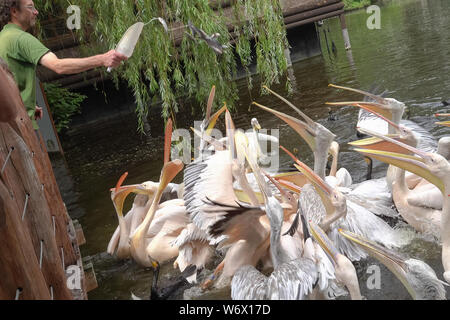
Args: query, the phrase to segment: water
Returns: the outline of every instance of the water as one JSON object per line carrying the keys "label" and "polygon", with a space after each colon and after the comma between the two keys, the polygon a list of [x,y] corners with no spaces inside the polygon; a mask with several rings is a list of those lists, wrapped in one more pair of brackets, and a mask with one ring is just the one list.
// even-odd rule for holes
{"label": "water", "polygon": [[[345,52],[338,18],[328,19],[320,29],[323,55],[295,63],[291,71],[295,92],[289,99],[313,119],[324,125],[337,135],[337,140],[341,146],[339,164],[350,171],[355,182],[362,181],[365,175],[365,164],[360,155],[350,150],[346,143],[355,140],[355,128],[358,110],[352,107],[336,109],[337,121],[328,121],[328,111],[324,103],[328,101],[345,101],[361,99],[361,95],[329,88],[327,84],[332,83],[366,90],[375,86],[388,91],[388,96],[404,102],[409,108],[408,116],[433,134],[437,139],[449,133],[448,128],[435,126],[433,113],[449,111],[440,102],[450,98],[450,17],[445,13],[450,12],[450,2],[446,0],[398,0],[381,3],[381,30],[368,30],[365,23],[369,15],[363,10],[348,13],[346,19],[353,51]],[[123,117],[116,122],[83,130],[64,138],[63,143],[69,169],[65,171],[58,165],[58,179],[64,178],[62,190],[71,215],[79,220],[83,227],[87,243],[81,248],[83,256],[92,256],[100,288],[89,293],[89,299],[130,299],[132,293],[144,297],[148,297],[152,274],[150,270],[142,269],[132,262],[119,262],[105,254],[107,244],[117,225],[117,220],[110,198],[109,188],[113,187],[122,173],[128,170],[127,184],[158,180],[162,163],[163,137],[155,134],[155,138],[147,139],[137,134],[133,117]],[[254,107],[248,110],[252,100],[291,114],[290,109],[271,96],[260,96],[256,78],[254,90],[248,90],[246,80],[239,80],[240,100],[233,118],[237,127],[249,129],[251,117],[257,117],[263,128],[280,128],[280,142],[288,149],[298,148],[300,159],[311,165],[312,157],[305,144],[289,127],[273,116]],[[371,275],[367,271],[369,266],[377,263],[371,259],[356,264],[362,293],[367,299],[409,299],[409,295],[399,281],[385,268],[381,267],[381,290],[369,290],[366,285]],[[419,237],[401,251],[427,262],[442,280],[442,268],[440,258],[440,249],[435,243]],[[185,108],[177,117],[177,126],[186,128],[193,125],[193,119],[201,119],[201,113],[191,115],[191,106],[186,103]],[[333,40],[338,50],[337,55],[328,55],[323,33],[325,28],[330,47]],[[385,171],[386,165],[375,163],[374,176],[381,176]],[[160,274],[163,280],[171,273],[172,265],[167,263]],[[152,123],[154,132],[162,133],[161,120]],[[284,84],[271,88],[280,94],[286,95]],[[288,166],[291,160],[281,154],[281,166]],[[229,299],[229,291],[219,295],[211,295],[212,298]]]}

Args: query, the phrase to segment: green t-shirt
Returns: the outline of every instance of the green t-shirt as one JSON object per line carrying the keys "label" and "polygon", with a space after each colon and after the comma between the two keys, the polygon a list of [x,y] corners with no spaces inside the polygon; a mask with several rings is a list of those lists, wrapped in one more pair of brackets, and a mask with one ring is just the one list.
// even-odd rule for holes
{"label": "green t-shirt", "polygon": [[0,56],[7,64],[13,74],[21,94],[22,99],[29,115],[32,120],[34,128],[37,129],[37,124],[34,119],[34,115],[36,103],[36,68],[42,56],[51,51],[46,47],[37,39],[29,33],[24,31],[17,24],[6,24],[0,33]]}

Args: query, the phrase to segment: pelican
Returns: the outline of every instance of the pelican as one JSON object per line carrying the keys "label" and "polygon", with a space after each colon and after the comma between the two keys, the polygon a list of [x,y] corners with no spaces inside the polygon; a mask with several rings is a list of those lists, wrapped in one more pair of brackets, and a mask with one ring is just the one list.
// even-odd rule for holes
{"label": "pelican", "polygon": [[[119,224],[110,241],[107,248],[107,252],[112,255],[116,252],[117,259],[126,259],[130,257],[130,244],[128,238],[142,222],[153,201],[159,185],[151,181],[145,182],[139,185],[126,186],[122,187],[123,181],[129,176],[127,171],[119,179],[114,189],[111,189],[111,198],[118,218]],[[161,201],[163,201],[180,198],[182,191],[182,186],[180,185],[169,183],[162,193]],[[170,151],[172,132],[172,121],[169,117],[165,131],[164,156],[164,164],[170,160]],[[124,218],[123,214],[123,207],[126,197],[133,192],[137,193],[131,209]],[[165,204],[170,205],[182,206],[185,204],[176,201]],[[166,215],[162,219],[158,218],[158,225],[161,225],[162,221],[168,220]],[[184,219],[181,210],[174,210],[179,214],[178,218]],[[156,234],[153,229],[148,237],[152,237]],[[164,207],[161,204],[159,208]]]}
{"label": "pelican", "polygon": [[[250,149],[256,150],[256,154],[258,159],[258,163],[262,165],[269,165],[270,157],[274,155],[277,150],[278,150],[279,142],[278,138],[270,135],[260,133],[261,127],[256,117],[251,119],[252,132],[248,134],[246,133],[249,139],[249,143],[251,144]],[[267,151],[267,144],[269,141],[272,146],[271,154],[266,155],[261,149],[261,142],[265,146]]]}
{"label": "pelican", "polygon": [[[406,149],[414,155],[406,155],[402,153],[397,153],[382,151],[362,149],[355,149],[359,152],[376,159],[399,167],[400,168],[414,173],[422,177],[439,188],[443,195],[443,207],[440,213],[440,235],[442,243],[442,262],[445,270],[444,275],[445,280],[450,283],[450,196],[450,165],[444,157],[436,153],[427,153],[408,145],[383,136],[379,136],[387,141],[402,148]],[[401,178],[398,183],[401,189],[407,191]],[[437,213],[432,216],[437,218]]]}
{"label": "pelican", "polygon": [[323,126],[315,122],[291,103],[265,86],[264,88],[294,109],[304,120],[304,121],[295,118],[278,111],[266,107],[253,101],[254,105],[273,114],[285,122],[297,132],[306,142],[313,152],[314,156],[314,171],[323,179],[325,178],[326,162],[328,158],[328,151],[332,142],[336,136]]}
{"label": "pelican", "polygon": [[257,165],[252,158],[246,155],[265,200],[265,211],[270,223],[270,253],[274,268],[273,272],[267,277],[259,272],[254,266],[250,265],[243,266],[237,270],[233,277],[231,285],[231,295],[233,300],[252,299],[304,299],[306,295],[312,292],[313,286],[318,276],[312,252],[306,249],[303,257],[293,260],[289,259],[280,242],[283,219],[283,209],[277,199],[273,196],[264,179]]}
{"label": "pelican", "polygon": [[327,256],[333,264],[334,270],[334,275],[337,282],[342,284],[348,289],[350,296],[352,300],[362,300],[362,296],[360,290],[359,283],[354,265],[352,263],[346,256],[340,254],[326,234],[320,227],[312,223],[309,223],[309,229],[311,230],[311,234],[314,240],[319,243],[320,247],[325,251]]}
{"label": "pelican", "polygon": [[372,242],[357,234],[341,229],[339,229],[339,233],[346,238],[363,248],[372,256],[385,265],[401,282],[405,287],[413,299],[418,300],[446,300],[444,285],[445,283],[437,278],[436,274],[431,267],[422,261],[416,259],[405,257],[376,243]]}
{"label": "pelican", "polygon": [[[413,121],[405,120],[401,120],[406,107],[404,103],[400,102],[393,98],[385,98],[360,90],[347,87],[330,84],[329,86],[334,88],[346,90],[359,93],[373,100],[373,102],[362,101],[340,102],[327,102],[326,104],[334,106],[355,106],[360,108],[358,120],[357,128],[365,129],[383,134],[395,134],[395,130],[379,117],[373,114],[374,112],[382,115],[398,125],[401,124],[408,128],[412,129],[418,136],[419,140],[417,148],[426,152],[435,152],[437,147],[437,143],[434,137],[427,131]],[[361,108],[362,105],[366,108]]]}
{"label": "pelican", "polygon": [[[161,262],[167,256],[165,252],[158,251],[157,248],[152,247],[152,241],[148,244],[146,240],[146,235],[150,227],[152,221],[154,217],[164,189],[165,189],[170,181],[174,179],[177,174],[182,170],[184,165],[180,160],[176,159],[165,164],[164,165],[162,170],[160,180],[156,194],[151,206],[146,215],[144,220],[130,237],[130,249],[131,255],[136,262],[141,265],[147,267],[152,267],[156,268],[157,264],[156,263],[157,261]],[[154,253],[158,253],[157,257]]]}
{"label": "pelican", "polygon": [[[224,234],[227,238],[220,243],[220,247],[229,247],[223,260],[207,283],[204,284],[204,288],[210,285],[215,281],[215,287],[222,287],[229,284],[233,276],[239,268],[245,265],[250,265],[255,267],[260,260],[264,261],[266,269],[270,263],[266,258],[268,252],[269,246],[270,223],[267,217],[258,204],[253,206],[242,203],[234,204],[224,204],[214,201],[207,201],[212,206],[203,210],[212,214],[218,211],[227,213],[209,229],[209,233],[216,238]],[[297,210],[297,203],[298,199],[295,195],[285,191],[281,187],[274,179],[267,175],[268,180],[272,182],[279,191],[282,201],[281,205],[283,209],[283,218],[282,229],[285,229],[292,224],[293,215]],[[298,258],[298,252],[303,252],[302,240],[297,232],[293,232],[292,237],[282,237],[280,241],[287,255],[292,259]],[[238,154],[247,154],[256,164],[256,156],[250,154],[248,148],[252,151],[247,138],[243,132],[237,131],[235,135],[236,147]]]}
{"label": "pelican", "polygon": [[338,169],[338,161],[340,146],[336,141],[332,141],[329,151],[332,157],[332,163],[329,176],[326,177],[326,180],[328,183],[337,187],[349,187],[354,183],[351,176],[347,169],[343,168]]}
{"label": "pelican", "polygon": [[[204,154],[186,167],[184,174],[185,193],[184,198],[191,223],[190,227],[181,233],[174,243],[179,247],[179,256],[175,262],[181,269],[190,264],[204,266],[212,256],[211,247],[223,241],[227,237],[223,236],[216,237],[211,235],[209,228],[227,212],[219,210],[213,214],[206,212],[212,206],[204,201],[208,199],[233,206],[238,200],[233,188],[233,180],[237,179],[253,203],[260,203],[249,185],[245,175],[241,156],[235,152],[234,133],[234,125],[227,109],[225,117],[228,140],[230,145],[229,149],[218,148],[213,155]],[[218,145],[205,129],[201,136],[204,140]],[[220,263],[213,274],[216,274],[222,270],[224,263]],[[206,142],[203,146],[202,153],[206,148]],[[204,287],[210,284],[203,283]]]}
{"label": "pelican", "polygon": [[286,149],[282,148],[295,162],[296,168],[304,174],[313,185],[308,184],[303,187],[300,196],[300,203],[307,219],[320,226],[329,236],[339,251],[352,261],[357,261],[368,256],[365,252],[341,236],[337,232],[337,228],[344,228],[364,234],[368,238],[379,242],[389,247],[398,247],[405,244],[403,239],[384,221],[360,205],[352,201],[348,201],[338,188],[332,188],[312,170],[298,159]]}
{"label": "pelican", "polygon": [[[432,184],[428,183],[425,185],[417,186],[412,190],[408,187],[404,170],[396,168],[394,178],[394,182],[392,191],[393,199],[398,211],[406,221],[419,232],[429,233],[439,237],[440,230],[441,210],[443,201],[442,192]],[[394,152],[399,153],[409,153],[409,150],[399,145],[394,144],[389,141],[400,141],[388,137],[384,137],[368,130],[361,131],[375,136],[382,141],[372,145],[367,150],[377,150]],[[407,139],[401,145],[415,145],[414,140]]]}

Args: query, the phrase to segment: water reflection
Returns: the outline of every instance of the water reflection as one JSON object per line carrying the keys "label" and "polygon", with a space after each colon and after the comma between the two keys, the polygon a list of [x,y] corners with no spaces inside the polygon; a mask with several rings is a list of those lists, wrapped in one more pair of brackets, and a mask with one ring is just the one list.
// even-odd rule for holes
{"label": "water reflection", "polygon": [[[360,155],[352,152],[346,143],[356,138],[354,133],[358,111],[353,106],[333,110],[339,121],[328,121],[328,110],[323,102],[361,99],[358,94],[336,90],[328,87],[329,82],[367,90],[376,86],[387,90],[389,95],[409,106],[408,117],[430,131],[437,139],[449,133],[449,128],[436,126],[433,113],[450,111],[441,101],[450,99],[450,35],[447,31],[450,27],[450,2],[446,0],[402,0],[386,2],[381,11],[382,24],[380,30],[367,30],[366,25],[367,13],[363,10],[348,13],[346,19],[352,45],[352,51],[345,51],[338,18],[328,19],[322,27],[321,44],[323,55],[295,63],[288,73],[295,92],[289,99],[313,119],[324,125],[337,135],[337,140],[341,145],[340,166],[348,168],[355,182],[364,180],[366,166]],[[109,196],[109,189],[123,172],[128,171],[129,177],[126,184],[158,179],[162,162],[163,137],[142,138],[136,131],[135,119],[131,117],[122,119],[105,127],[94,127],[62,141],[77,193],[76,198],[72,198],[72,209],[75,205],[88,242],[82,249],[83,255],[94,255],[94,265],[100,287],[89,294],[90,299],[130,299],[131,293],[145,297],[150,287],[151,273],[138,267],[133,262],[119,262],[104,254],[108,242],[118,223]],[[286,125],[276,118],[250,105],[253,100],[286,113],[292,113],[288,107],[272,96],[261,96],[256,76],[251,91],[245,79],[238,81],[240,100],[233,116],[237,127],[249,129],[251,118],[256,117],[264,129],[276,128],[280,130],[280,140],[287,149],[308,150],[306,144]],[[377,262],[370,260],[357,263],[362,294],[369,299],[409,299],[407,292],[395,277],[382,266],[382,290],[367,290],[365,283],[370,275],[366,273],[367,267]],[[423,260],[432,266],[439,278],[443,278],[439,246],[427,239],[418,238],[402,250],[407,254]],[[201,112],[192,115],[190,102],[186,102],[177,118],[177,127],[186,128],[193,125],[193,119],[201,119]],[[375,162],[374,177],[384,175],[386,166]],[[311,166],[313,158],[310,152],[300,153],[299,158]],[[290,159],[282,153],[280,161],[281,167],[290,165]],[[285,87],[283,83],[272,88],[285,96]],[[164,131],[159,121],[151,124],[154,130]],[[333,54],[331,40],[335,44],[337,55]],[[172,270],[169,263],[161,273]]]}

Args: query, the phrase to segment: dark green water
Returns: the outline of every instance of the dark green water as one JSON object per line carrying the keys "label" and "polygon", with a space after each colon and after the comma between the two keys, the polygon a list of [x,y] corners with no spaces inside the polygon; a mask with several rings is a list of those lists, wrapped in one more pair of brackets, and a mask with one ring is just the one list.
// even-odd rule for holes
{"label": "dark green water", "polygon": [[[335,133],[341,146],[340,164],[351,172],[354,182],[363,181],[365,173],[365,163],[359,155],[349,149],[346,143],[357,139],[354,132],[358,110],[350,107],[336,110],[339,121],[328,121],[328,112],[324,102],[329,101],[348,101],[362,98],[357,94],[339,91],[328,87],[329,82],[367,90],[375,85],[388,91],[387,95],[405,103],[409,107],[408,117],[431,132],[437,139],[449,134],[449,128],[436,126],[433,113],[449,111],[440,101],[450,99],[450,32],[450,2],[446,0],[399,0],[384,2],[381,6],[381,30],[368,30],[365,23],[369,16],[364,9],[348,13],[346,17],[352,48],[349,52],[345,52],[338,18],[326,20],[320,30],[323,55],[295,63],[291,71],[294,78],[295,93],[289,99],[311,117]],[[162,163],[163,136],[147,139],[136,134],[136,125],[132,118],[123,118],[112,125],[92,127],[66,138],[63,142],[70,173],[59,168],[57,173],[71,215],[81,221],[87,242],[82,248],[83,255],[93,257],[99,288],[89,293],[89,299],[130,299],[131,292],[143,296],[148,296],[152,274],[130,262],[119,262],[105,253],[108,242],[118,223],[110,198],[109,190],[124,171],[129,171],[128,184],[158,179]],[[271,96],[260,96],[258,89],[248,90],[245,79],[238,82],[240,90],[239,106],[233,116],[236,126],[245,129],[250,128],[250,118],[257,117],[263,128],[280,128],[280,142],[289,149],[307,150],[306,146],[294,132],[276,118],[253,107],[249,110],[251,100],[292,114],[288,108]],[[382,266],[381,290],[367,290],[366,281],[370,275],[366,273],[367,267],[375,262],[371,260],[357,264],[362,294],[369,299],[409,299],[409,295],[398,280]],[[440,248],[434,243],[418,238],[402,251],[430,264],[442,280],[442,268],[440,258]],[[189,110],[177,117],[178,127],[189,128],[201,115],[190,117]],[[323,33],[325,28],[330,48],[332,40],[337,48],[337,56],[328,54]],[[301,151],[299,158],[312,165],[312,154]],[[374,175],[381,176],[386,167],[376,163]],[[281,94],[286,95],[284,84],[271,88]],[[151,125],[162,134],[162,126],[159,120]],[[281,154],[281,166],[288,165],[290,160]],[[171,270],[170,264],[164,267],[162,278],[166,270]],[[219,298],[229,299],[224,294]],[[255,89],[259,85],[255,78]]]}

